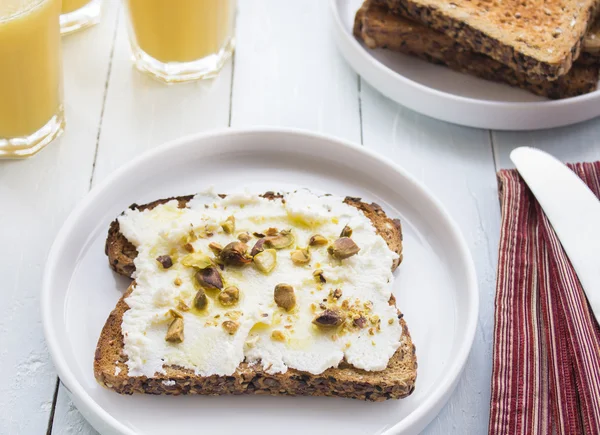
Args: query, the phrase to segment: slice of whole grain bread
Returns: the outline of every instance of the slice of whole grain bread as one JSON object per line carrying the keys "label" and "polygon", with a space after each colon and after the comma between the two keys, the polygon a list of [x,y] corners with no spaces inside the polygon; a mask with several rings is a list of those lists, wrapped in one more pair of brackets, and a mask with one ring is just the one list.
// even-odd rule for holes
{"label": "slice of whole grain bread", "polygon": [[[386,241],[391,250],[397,253],[400,257],[394,263],[393,267],[394,271],[402,260],[402,232],[400,220],[388,218],[380,206],[374,202],[370,204],[362,202],[360,198],[347,197],[344,202],[361,210],[373,223],[377,231]],[[110,225],[105,246],[105,254],[107,255],[110,267],[119,274],[130,277],[135,270],[134,260],[137,255],[137,249],[120,233],[118,220],[114,220]],[[188,195],[157,200],[144,205],[132,204],[129,208],[141,210],[151,209],[172,200],[177,200],[180,208],[184,208],[194,195]],[[281,195],[273,192],[267,192],[261,196],[271,200],[281,199]]]}
{"label": "slice of whole grain bread", "polygon": [[[331,368],[318,375],[291,369],[282,374],[268,374],[258,365],[252,365],[242,362],[234,374],[227,376],[200,377],[189,370],[174,366],[164,366],[166,374],[156,374],[153,378],[129,376],[121,326],[124,313],[129,309],[125,300],[135,286],[135,280],[119,301],[104,326],[99,339],[95,355],[94,366],[95,377],[99,383],[121,394],[141,393],[174,395],[187,394],[217,395],[230,394],[253,394],[334,396],[374,401],[403,398],[411,394],[415,386],[417,365],[414,345],[402,314],[398,310],[398,315],[403,332],[400,346],[384,370],[373,372],[357,369],[343,361],[337,368]],[[377,231],[384,239],[392,250],[402,256],[402,234],[400,222],[389,218],[378,204],[361,202],[360,198],[347,197],[344,202],[360,209],[373,223]],[[116,219],[111,225],[107,239],[106,250],[111,267],[120,274],[130,276],[135,269],[133,262],[137,254],[135,247],[120,233]],[[135,204],[130,206],[141,210],[149,209],[173,199],[177,199],[180,207],[184,207],[193,196],[183,196],[157,201],[139,206]],[[277,194],[268,191],[263,196],[273,201],[282,197]],[[396,301],[393,295],[388,303],[395,305]],[[394,270],[400,262],[400,258],[393,265]]]}
{"label": "slice of whole grain bread", "polygon": [[[401,313],[398,314],[403,331],[400,346],[389,362],[385,370],[376,372],[357,369],[343,362],[336,368],[331,368],[318,375],[291,369],[282,374],[268,374],[258,365],[252,365],[242,362],[236,371],[231,376],[218,376],[200,377],[189,370],[173,366],[164,366],[166,374],[156,374],[153,378],[128,376],[127,357],[123,352],[124,344],[121,329],[123,315],[129,308],[125,300],[135,285],[135,281],[120,300],[108,319],[101,333],[95,354],[94,373],[97,380],[100,384],[122,394],[144,393],[173,395],[188,394],[214,395],[235,394],[301,395],[322,396],[334,396],[374,401],[403,398],[411,394],[415,385],[417,365],[415,351],[408,329]],[[396,304],[393,296],[389,304]]]}
{"label": "slice of whole grain bread", "polygon": [[584,66],[576,64],[568,73],[554,81],[535,82],[525,74],[518,72],[485,55],[469,50],[445,34],[434,30],[390,10],[386,5],[374,0],[367,0],[356,14],[354,32],[370,48],[386,48],[421,58],[433,63],[445,65],[454,70],[492,81],[503,82],[529,91],[537,95],[555,99],[571,97],[591,92],[597,88],[599,72],[598,66]]}
{"label": "slice of whole grain bread", "polygon": [[544,80],[554,80],[568,72],[571,68],[573,62],[579,55],[585,34],[591,26],[600,5],[600,0],[567,0],[559,2],[552,2],[545,0],[493,0],[489,1],[479,0],[377,0],[382,3],[386,3],[392,10],[397,10],[432,28],[444,33],[462,45],[480,53],[485,54],[517,71],[524,73],[536,81]]}

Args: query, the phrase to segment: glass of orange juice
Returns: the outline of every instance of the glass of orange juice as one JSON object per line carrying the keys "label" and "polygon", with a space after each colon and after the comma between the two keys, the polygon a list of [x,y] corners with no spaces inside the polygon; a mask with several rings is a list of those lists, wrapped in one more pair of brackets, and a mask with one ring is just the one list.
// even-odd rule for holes
{"label": "glass of orange juice", "polygon": [[36,153],[61,134],[64,128],[62,85],[62,67],[59,17],[61,10],[61,0],[0,0],[0,57],[2,66],[0,70],[0,158],[12,158],[27,157]]}
{"label": "glass of orange juice", "polygon": [[129,20],[129,30],[134,62],[138,69],[168,83],[214,77],[220,70],[233,51],[236,4],[236,0],[125,0]]}
{"label": "glass of orange juice", "polygon": [[99,22],[101,11],[101,0],[62,0],[62,6],[60,18],[61,33],[65,34],[73,32],[77,30],[86,28]]}

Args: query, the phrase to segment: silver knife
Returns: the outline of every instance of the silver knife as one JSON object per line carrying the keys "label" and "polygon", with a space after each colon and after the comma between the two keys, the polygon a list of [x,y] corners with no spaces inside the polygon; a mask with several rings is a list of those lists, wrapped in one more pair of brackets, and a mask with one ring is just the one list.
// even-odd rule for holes
{"label": "silver knife", "polygon": [[549,154],[535,148],[521,147],[511,152],[510,158],[540,204],[554,229],[581,283],[597,321],[600,322],[600,257],[598,253],[600,246],[600,201],[582,180],[564,164]]}

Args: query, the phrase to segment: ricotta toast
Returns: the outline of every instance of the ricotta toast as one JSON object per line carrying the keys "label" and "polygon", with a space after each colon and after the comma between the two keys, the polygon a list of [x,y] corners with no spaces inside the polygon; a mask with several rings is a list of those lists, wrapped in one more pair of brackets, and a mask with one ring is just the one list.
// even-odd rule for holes
{"label": "ricotta toast", "polygon": [[321,196],[302,190],[285,194],[247,194],[218,195],[212,192],[157,201],[143,206],[133,205],[112,223],[105,248],[112,269],[134,279],[105,324],[98,343],[94,365],[96,380],[119,393],[184,394],[272,394],[337,396],[373,400],[405,397],[413,391],[416,377],[416,356],[409,332],[392,294],[393,271],[402,259],[402,235],[399,221],[390,219],[377,204],[367,204],[357,198]]}

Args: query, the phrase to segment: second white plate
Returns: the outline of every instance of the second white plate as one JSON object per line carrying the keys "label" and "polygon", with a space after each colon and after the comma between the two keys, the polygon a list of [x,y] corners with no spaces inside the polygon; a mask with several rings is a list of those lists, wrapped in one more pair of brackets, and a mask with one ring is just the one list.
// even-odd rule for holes
{"label": "second white plate", "polygon": [[370,50],[352,35],[354,16],[364,0],[330,0],[333,33],[339,48],[346,60],[366,81],[380,92],[395,101],[411,109],[428,116],[452,123],[479,128],[507,130],[532,130],[564,126],[584,121],[600,115],[600,91],[572,98],[552,101],[506,85],[488,81],[453,71],[445,67],[428,63],[413,57],[382,49]]}
{"label": "second white plate", "polygon": [[[323,136],[290,130],[227,131],[185,138],[156,149],[123,167],[92,191],[67,220],[58,235],[47,262],[42,294],[42,309],[46,339],[58,373],[78,408],[99,431],[108,434],[195,434],[199,433],[220,434],[346,434],[416,433],[432,420],[451,394],[467,359],[475,333],[478,314],[478,294],[474,268],[466,245],[456,226],[436,200],[400,168],[361,147]],[[121,396],[98,385],[93,376],[93,362],[96,344],[104,322],[130,281],[114,273],[108,266],[103,248],[109,223],[132,202],[144,203],[155,199],[201,191],[211,185],[219,192],[232,193],[248,188],[253,191],[280,190],[287,191],[302,187],[321,193],[356,196],[379,203],[389,215],[402,219],[404,234],[404,260],[397,272],[394,291],[417,348],[418,374],[416,389],[406,400],[369,403],[346,399],[306,397],[177,397],[141,395]]]}

